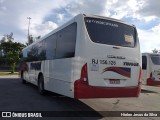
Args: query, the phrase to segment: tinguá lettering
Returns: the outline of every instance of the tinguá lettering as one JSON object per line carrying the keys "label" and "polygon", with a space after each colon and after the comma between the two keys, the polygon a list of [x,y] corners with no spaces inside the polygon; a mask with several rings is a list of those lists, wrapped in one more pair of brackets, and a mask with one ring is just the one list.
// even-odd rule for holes
{"label": "tingu\u00e1 lettering", "polygon": [[139,66],[139,63],[126,62],[123,62],[124,66]]}

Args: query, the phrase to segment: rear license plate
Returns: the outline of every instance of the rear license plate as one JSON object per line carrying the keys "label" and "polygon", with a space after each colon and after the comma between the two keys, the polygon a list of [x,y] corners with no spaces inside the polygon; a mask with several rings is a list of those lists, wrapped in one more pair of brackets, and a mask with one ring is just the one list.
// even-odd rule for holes
{"label": "rear license plate", "polygon": [[110,84],[120,84],[120,80],[114,79],[108,81],[110,81]]}

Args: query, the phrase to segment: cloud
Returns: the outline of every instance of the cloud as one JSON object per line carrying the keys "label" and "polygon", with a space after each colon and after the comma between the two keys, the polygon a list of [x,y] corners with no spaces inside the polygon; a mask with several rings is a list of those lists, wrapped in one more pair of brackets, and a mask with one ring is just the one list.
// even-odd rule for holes
{"label": "cloud", "polygon": [[51,21],[48,21],[43,24],[36,26],[38,25],[32,25],[31,29],[30,30],[30,31],[33,35],[37,37],[38,36],[43,36],[50,32],[58,27],[59,26],[55,23]]}
{"label": "cloud", "polygon": [[57,22],[59,23],[64,21],[65,18],[63,17],[66,16],[62,13],[58,13],[60,14],[56,14],[58,15],[56,16],[58,20]]}
{"label": "cloud", "polygon": [[105,16],[114,18],[121,19],[127,17],[135,18],[141,20],[149,21],[153,20],[158,17],[154,14],[154,10],[152,10],[153,12],[150,14],[147,15],[143,14],[145,10],[145,9],[149,8],[152,9],[152,6],[153,6],[157,3],[155,1],[153,5],[149,5],[148,4],[146,0],[103,0],[99,1],[95,0],[84,0],[78,1],[80,0],[76,0],[71,2],[66,6],[65,11],[66,9],[67,13],[72,15],[73,16],[74,16],[80,13],[93,14]]}
{"label": "cloud", "polygon": [[159,40],[160,36],[160,25],[159,21],[160,13],[160,1],[158,0],[150,1],[152,0],[65,0],[67,1],[61,0],[47,0],[47,2],[42,0],[29,0],[25,1],[21,0],[0,0],[0,34],[9,34],[12,32],[14,33],[15,41],[20,41],[24,43],[27,41],[28,21],[27,17],[31,17],[30,32],[35,38],[40,35],[42,36],[47,33],[51,31],[76,15],[80,13],[92,14],[126,20],[131,23],[133,22],[137,25],[140,40],[141,46],[142,51],[150,51],[155,48],[159,48],[160,44]]}
{"label": "cloud", "polygon": [[152,30],[146,30],[138,29],[139,38],[140,42],[141,52],[153,52],[151,51],[155,48],[159,50],[160,50],[160,44],[159,39],[160,41],[160,35],[155,32],[151,29]]}
{"label": "cloud", "polygon": [[[26,36],[23,35],[27,35],[28,24],[28,20],[27,17],[31,17],[31,28],[35,28],[34,32],[33,33],[32,32],[33,36],[36,36],[36,33],[35,35],[33,34],[38,32],[39,31],[35,32],[37,30],[35,26],[35,25],[39,26],[43,26],[44,24],[44,23],[48,21],[43,21],[46,16],[56,9],[60,8],[64,6],[71,0],[68,0],[68,2],[64,2],[63,0],[49,0],[46,2],[47,1],[31,0],[24,1],[22,0],[0,0],[0,33],[3,34],[8,34],[11,32],[13,32],[15,36],[20,36],[20,35],[24,36],[24,39],[21,41],[24,42],[26,41]],[[50,26],[47,24],[45,24],[45,25],[49,27],[48,29],[50,30]],[[15,40],[17,39],[19,38],[15,38]],[[22,38],[21,36],[20,38]],[[53,23],[54,25],[54,22]]]}
{"label": "cloud", "polygon": [[109,16],[114,18],[121,19],[127,17],[129,17],[139,19],[146,19],[142,17],[141,16],[138,11],[142,9],[145,4],[146,3],[142,0],[119,0],[119,1],[117,0],[112,2],[107,2],[106,6],[110,6],[109,7],[105,9],[109,9],[106,11],[110,11],[108,12],[113,13]]}
{"label": "cloud", "polygon": [[3,5],[4,0],[0,0],[0,12],[2,9],[2,11],[6,10],[6,7],[4,6]]}
{"label": "cloud", "polygon": [[145,5],[144,3],[143,9],[141,9],[138,11],[140,15],[141,14],[143,16],[153,16],[160,17],[160,11],[159,13],[160,9],[160,6],[159,8],[160,2],[160,0],[145,0]]}
{"label": "cloud", "polygon": [[97,1],[99,0],[75,0],[71,2],[66,6],[66,11],[73,16],[74,16],[80,13],[93,14],[102,15],[105,9],[105,5],[107,1],[105,0]]}
{"label": "cloud", "polygon": [[[160,35],[160,24],[150,29],[154,32],[157,33],[158,35]],[[159,37],[160,37],[160,36]]]}
{"label": "cloud", "polygon": [[58,14],[57,17],[60,21],[63,21],[64,19],[64,14]]}

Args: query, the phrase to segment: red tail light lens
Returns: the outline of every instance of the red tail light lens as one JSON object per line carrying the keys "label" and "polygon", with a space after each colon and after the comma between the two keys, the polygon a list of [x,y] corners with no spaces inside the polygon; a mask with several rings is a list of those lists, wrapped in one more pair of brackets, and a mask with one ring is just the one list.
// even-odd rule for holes
{"label": "red tail light lens", "polygon": [[88,76],[87,67],[87,63],[82,67],[81,74],[81,78],[80,79],[82,83],[87,84],[88,84]]}
{"label": "red tail light lens", "polygon": [[140,66],[139,77],[139,82],[142,78],[142,68]]}

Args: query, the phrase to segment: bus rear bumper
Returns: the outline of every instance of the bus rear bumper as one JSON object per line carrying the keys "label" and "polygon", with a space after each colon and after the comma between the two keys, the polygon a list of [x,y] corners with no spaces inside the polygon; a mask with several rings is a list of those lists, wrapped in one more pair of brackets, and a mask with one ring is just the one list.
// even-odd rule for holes
{"label": "bus rear bumper", "polygon": [[147,81],[147,85],[151,86],[160,85],[160,81],[157,81],[150,78],[148,78]]}
{"label": "bus rear bumper", "polygon": [[78,79],[76,82],[75,80],[74,87],[75,85],[74,90],[74,96],[76,99],[91,98],[110,98],[127,97],[138,97],[140,95],[141,89],[141,85],[139,84],[138,86],[132,87],[103,87],[91,86],[81,83],[80,79],[79,81]]}

